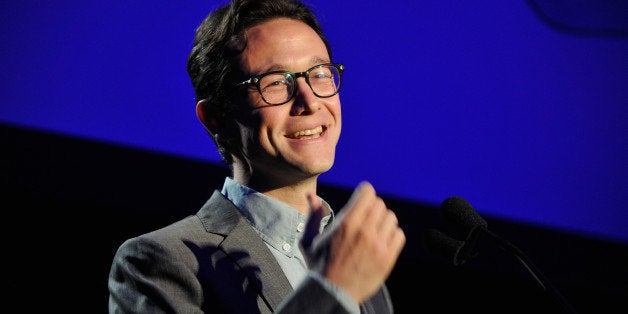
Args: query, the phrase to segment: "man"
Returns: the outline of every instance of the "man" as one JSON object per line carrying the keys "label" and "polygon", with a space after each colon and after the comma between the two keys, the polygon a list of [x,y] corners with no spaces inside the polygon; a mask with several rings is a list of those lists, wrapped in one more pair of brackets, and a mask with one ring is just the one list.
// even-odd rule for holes
{"label": "man", "polygon": [[237,1],[213,11],[197,29],[193,48],[188,60],[188,71],[195,89],[197,101],[197,114],[232,171],[221,191],[216,191],[196,214],[161,229],[126,241],[116,252],[109,277],[109,312],[192,313],[210,312],[227,313],[393,313],[393,308],[385,283],[405,243],[405,235],[397,224],[397,219],[368,182],[361,183],[337,216],[327,203],[316,195],[318,176],[332,167],[341,128],[341,107],[338,93],[344,67],[332,61],[330,48],[313,13],[303,3],[291,1]]}

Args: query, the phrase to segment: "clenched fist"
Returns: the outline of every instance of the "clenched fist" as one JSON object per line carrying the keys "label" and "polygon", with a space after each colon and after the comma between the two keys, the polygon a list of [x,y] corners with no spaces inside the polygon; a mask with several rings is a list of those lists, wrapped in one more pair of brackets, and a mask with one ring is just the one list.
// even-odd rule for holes
{"label": "clenched fist", "polygon": [[361,182],[354,191],[350,199],[340,212],[329,229],[317,237],[322,211],[320,200],[314,195],[307,196],[311,210],[306,232],[302,242],[303,249],[310,263],[311,267],[336,285],[344,289],[359,303],[369,298],[379,290],[386,280],[394,267],[406,240],[404,232],[398,225],[397,217],[377,194],[372,185],[367,182]]}

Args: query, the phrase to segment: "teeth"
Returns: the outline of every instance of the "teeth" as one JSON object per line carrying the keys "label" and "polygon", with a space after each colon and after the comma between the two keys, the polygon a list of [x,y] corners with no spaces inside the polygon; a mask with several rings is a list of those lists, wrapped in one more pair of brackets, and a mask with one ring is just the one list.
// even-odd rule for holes
{"label": "teeth", "polygon": [[292,137],[297,138],[303,136],[308,136],[316,134],[319,134],[323,132],[323,130],[322,126],[319,126],[313,129],[299,131],[292,134]]}

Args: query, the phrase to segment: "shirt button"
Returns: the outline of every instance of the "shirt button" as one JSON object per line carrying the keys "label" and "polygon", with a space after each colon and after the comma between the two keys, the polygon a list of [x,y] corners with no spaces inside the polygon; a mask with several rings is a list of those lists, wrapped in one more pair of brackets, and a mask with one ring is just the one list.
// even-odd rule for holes
{"label": "shirt button", "polygon": [[290,250],[291,249],[291,245],[287,243],[284,243],[282,247],[285,252],[286,250],[286,252]]}
{"label": "shirt button", "polygon": [[297,231],[299,232],[303,232],[304,228],[305,228],[305,224],[301,222],[302,223],[298,223],[297,227]]}

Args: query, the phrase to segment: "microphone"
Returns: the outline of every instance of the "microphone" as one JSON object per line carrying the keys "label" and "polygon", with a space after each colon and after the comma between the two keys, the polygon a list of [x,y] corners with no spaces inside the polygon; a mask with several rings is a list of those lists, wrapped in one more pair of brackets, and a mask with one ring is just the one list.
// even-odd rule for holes
{"label": "microphone", "polygon": [[456,266],[463,264],[468,259],[476,256],[478,252],[476,246],[482,232],[481,231],[487,229],[487,223],[471,206],[467,201],[460,197],[453,196],[444,200],[440,205],[441,215],[444,219],[454,237],[449,236],[439,230],[433,229],[427,229],[425,236],[426,240],[425,243],[428,250],[431,253],[451,261]]}
{"label": "microphone", "polygon": [[[457,267],[478,254],[477,243],[481,236],[485,235],[513,257],[526,269],[545,292],[549,294],[569,313],[577,313],[574,309],[536,266],[526,254],[510,242],[488,229],[488,224],[464,198],[453,196],[446,199],[441,203],[440,212],[445,222],[452,230],[450,236],[437,229],[427,229],[424,238],[427,251],[450,261]],[[457,240],[462,238],[466,240]]]}

